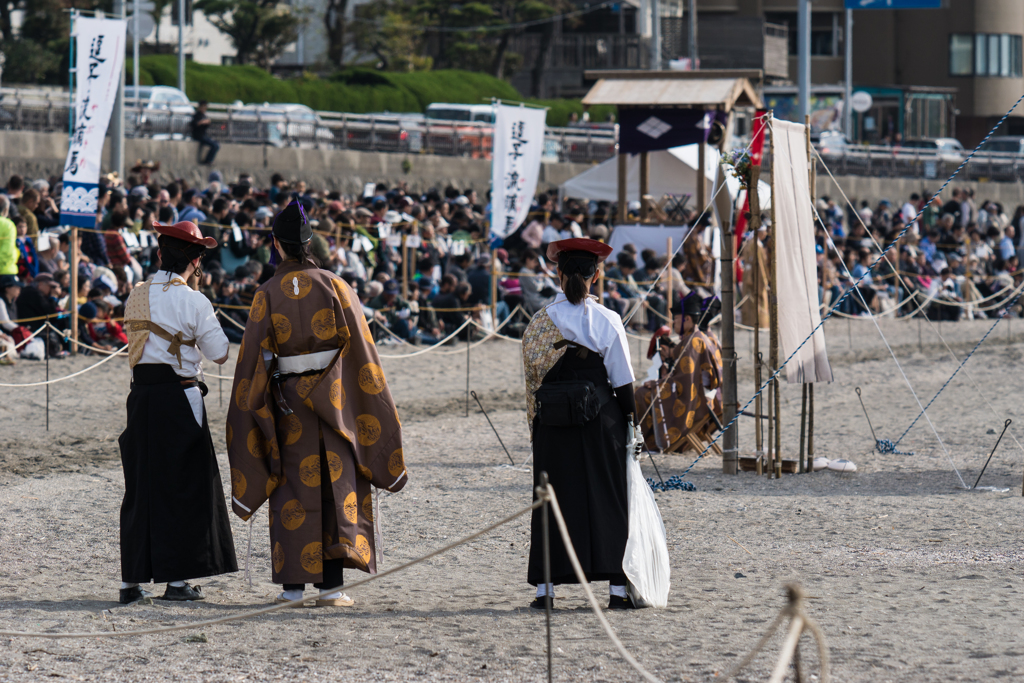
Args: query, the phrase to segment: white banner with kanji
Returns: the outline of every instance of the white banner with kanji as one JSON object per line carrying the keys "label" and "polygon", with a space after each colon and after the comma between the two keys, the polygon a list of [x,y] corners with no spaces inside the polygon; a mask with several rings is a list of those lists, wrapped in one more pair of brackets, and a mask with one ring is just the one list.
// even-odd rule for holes
{"label": "white banner with kanji", "polygon": [[74,121],[69,140],[69,148],[63,175],[63,189],[61,199],[61,224],[83,227],[94,227],[97,208],[98,188],[104,141],[124,66],[126,31],[126,21],[118,19],[90,18],[76,16],[74,20],[74,36],[76,43]]}
{"label": "white banner with kanji", "polygon": [[528,214],[538,182],[541,158],[544,146],[546,110],[521,106],[497,105],[493,137],[491,216],[491,236],[501,238],[508,237],[524,222]]}

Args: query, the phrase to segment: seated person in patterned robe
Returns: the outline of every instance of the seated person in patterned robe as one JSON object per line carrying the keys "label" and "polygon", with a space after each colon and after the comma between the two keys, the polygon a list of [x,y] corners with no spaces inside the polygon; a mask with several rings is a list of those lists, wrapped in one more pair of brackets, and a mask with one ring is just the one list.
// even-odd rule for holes
{"label": "seated person in patterned robe", "polygon": [[702,426],[702,436],[711,431],[705,421],[712,409],[720,418],[723,407],[719,390],[722,378],[722,360],[719,344],[699,328],[704,318],[713,316],[713,307],[703,310],[700,297],[692,295],[673,306],[673,322],[681,337],[681,342],[671,343],[669,334],[659,339],[660,368],[658,380],[646,382],[635,391],[635,398],[647,449],[653,451],[686,450],[689,442],[678,443],[695,425]]}

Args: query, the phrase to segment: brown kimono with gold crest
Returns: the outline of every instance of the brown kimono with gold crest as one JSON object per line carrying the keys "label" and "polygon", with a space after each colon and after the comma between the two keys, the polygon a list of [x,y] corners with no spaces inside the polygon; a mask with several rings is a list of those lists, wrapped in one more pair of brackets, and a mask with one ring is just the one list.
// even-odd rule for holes
{"label": "brown kimono with gold crest", "polygon": [[[376,573],[376,564],[371,485],[395,492],[407,483],[399,418],[357,296],[342,279],[311,264],[288,260],[255,293],[236,368],[226,430],[235,513],[246,520],[268,499],[274,583],[286,584],[321,583],[323,559],[344,559],[344,566]],[[329,351],[340,350],[327,369],[315,374],[286,376],[281,384],[283,398],[294,414],[284,417],[271,393],[270,380],[277,368],[277,358]],[[265,361],[265,350],[275,355]]]}
{"label": "brown kimono with gold crest", "polygon": [[[646,383],[635,390],[635,399],[638,412],[645,417],[640,421],[646,447],[653,451],[667,449],[709,414],[709,403],[704,394],[703,373],[708,373],[709,381],[708,390],[721,388],[722,372],[722,357],[717,339],[696,329],[691,336],[685,335],[686,343],[677,344],[671,351],[675,364],[666,379],[666,365],[661,366],[660,389],[655,396],[655,388]],[[723,410],[720,391],[712,402],[715,413],[720,416]],[[691,446],[685,440],[679,450],[685,450]]]}

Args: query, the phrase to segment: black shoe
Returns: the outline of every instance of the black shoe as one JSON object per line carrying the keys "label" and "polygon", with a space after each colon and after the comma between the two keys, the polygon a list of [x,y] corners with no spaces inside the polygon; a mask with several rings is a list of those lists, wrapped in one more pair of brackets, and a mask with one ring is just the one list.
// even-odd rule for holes
{"label": "black shoe", "polygon": [[181,587],[175,587],[168,584],[165,593],[160,599],[171,601],[196,601],[205,599],[201,586],[194,586],[187,583]]}
{"label": "black shoe", "polygon": [[[529,608],[536,610],[545,611],[546,609],[546,597],[537,597],[530,603]],[[552,605],[552,609],[554,609],[554,598],[551,599]]]}
{"label": "black shoe", "polygon": [[624,610],[637,609],[629,597],[621,597],[612,595],[614,596],[610,596],[608,610]]}
{"label": "black shoe", "polygon": [[140,600],[146,598],[152,597],[152,593],[145,590],[138,586],[130,588],[124,588],[120,589],[119,600],[119,604],[129,604]]}

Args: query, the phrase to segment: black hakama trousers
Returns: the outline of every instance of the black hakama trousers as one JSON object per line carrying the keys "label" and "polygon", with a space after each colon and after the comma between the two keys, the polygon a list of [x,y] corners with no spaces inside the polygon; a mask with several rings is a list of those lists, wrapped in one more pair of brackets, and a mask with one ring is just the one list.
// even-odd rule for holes
{"label": "black hakama trousers", "polygon": [[197,423],[180,378],[171,366],[159,364],[137,364],[133,370],[132,388],[127,400],[127,426],[119,440],[125,483],[125,493],[120,514],[120,531],[122,582],[141,583],[185,580],[237,571],[236,557],[221,480],[205,409],[202,427]]}
{"label": "black hakama trousers", "polygon": [[[604,404],[597,418],[580,427],[552,427],[542,425],[538,417],[533,421],[534,487],[540,484],[539,473],[546,471],[559,502],[575,551],[589,581],[609,580],[617,584],[625,584],[622,565],[628,534],[628,502],[626,476],[626,418],[618,402],[613,398]],[[591,351],[584,360],[570,349],[559,364],[545,377],[544,381],[588,380],[599,386],[608,386],[608,380],[601,356]],[[549,513],[549,530],[552,584],[578,583],[553,515]],[[543,560],[542,511],[538,508],[532,512],[528,583],[536,586],[544,583]]]}

